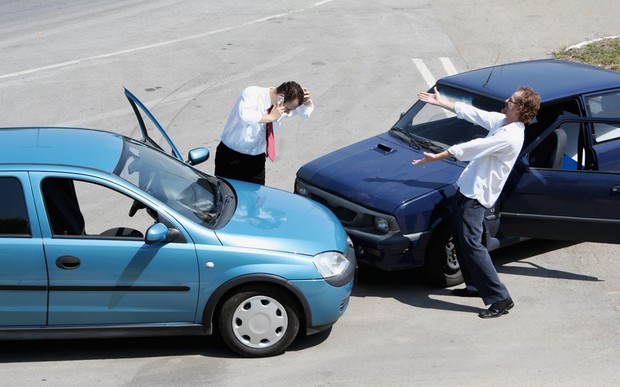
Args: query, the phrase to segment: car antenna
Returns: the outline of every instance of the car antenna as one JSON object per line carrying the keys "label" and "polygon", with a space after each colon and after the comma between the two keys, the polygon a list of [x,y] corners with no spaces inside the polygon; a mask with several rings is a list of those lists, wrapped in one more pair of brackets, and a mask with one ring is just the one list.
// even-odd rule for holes
{"label": "car antenna", "polygon": [[483,84],[482,86],[484,89],[488,83],[498,62],[499,58],[501,54],[499,51],[495,62],[489,74],[489,75],[486,80]]}

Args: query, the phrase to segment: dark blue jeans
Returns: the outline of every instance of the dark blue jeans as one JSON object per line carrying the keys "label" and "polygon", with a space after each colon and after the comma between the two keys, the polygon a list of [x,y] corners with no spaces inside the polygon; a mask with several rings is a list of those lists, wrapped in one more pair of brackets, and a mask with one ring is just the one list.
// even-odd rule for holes
{"label": "dark blue jeans", "polygon": [[477,200],[468,198],[457,191],[452,210],[452,217],[455,246],[460,267],[465,283],[468,287],[477,289],[483,301],[487,305],[507,299],[510,295],[506,287],[500,280],[486,247],[482,244],[483,224],[486,208],[480,204]]}

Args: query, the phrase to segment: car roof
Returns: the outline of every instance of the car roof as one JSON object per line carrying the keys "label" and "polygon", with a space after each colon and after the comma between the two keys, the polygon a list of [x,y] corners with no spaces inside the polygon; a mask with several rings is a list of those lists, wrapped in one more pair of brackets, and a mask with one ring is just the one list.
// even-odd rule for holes
{"label": "car roof", "polygon": [[616,88],[620,88],[620,73],[592,66],[574,62],[550,59],[540,59],[493,66],[465,72],[439,79],[438,85],[448,85],[493,98],[503,100],[509,97],[520,86],[529,86],[540,94],[542,103],[561,99],[577,95]]}
{"label": "car roof", "polygon": [[99,130],[76,128],[64,128],[35,127],[31,128],[0,128],[0,164],[28,164],[69,165],[96,169],[112,173],[118,162],[123,148],[124,137],[117,134]]}

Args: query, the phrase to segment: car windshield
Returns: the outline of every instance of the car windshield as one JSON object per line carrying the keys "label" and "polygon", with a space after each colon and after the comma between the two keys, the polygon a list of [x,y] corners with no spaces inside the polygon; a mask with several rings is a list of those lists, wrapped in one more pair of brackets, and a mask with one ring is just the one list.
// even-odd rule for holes
{"label": "car windshield", "polygon": [[[457,119],[455,114],[443,108],[418,101],[408,112],[404,114],[391,130],[391,133],[405,141],[415,148],[426,148],[438,153],[455,144],[464,142],[477,137],[484,137],[489,133],[486,129],[463,120]],[[488,111],[499,111],[504,107],[504,102],[464,91],[440,85],[439,92],[442,96],[455,102],[460,101]]]}
{"label": "car windshield", "polygon": [[206,226],[213,226],[220,214],[226,201],[221,196],[219,186],[219,179],[205,174],[159,151],[133,140],[125,139],[123,152],[114,173],[123,179],[153,196],[193,221]]}

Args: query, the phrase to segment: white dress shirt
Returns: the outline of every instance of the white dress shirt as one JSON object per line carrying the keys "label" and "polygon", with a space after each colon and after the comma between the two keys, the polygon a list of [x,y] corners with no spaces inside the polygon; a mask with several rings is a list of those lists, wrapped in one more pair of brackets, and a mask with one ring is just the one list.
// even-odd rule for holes
{"label": "white dress shirt", "polygon": [[505,115],[501,113],[484,111],[464,103],[458,102],[454,104],[457,117],[481,126],[489,130],[487,137],[476,139],[460,144],[455,144],[447,151],[459,160],[470,162],[457,180],[460,192],[465,196],[479,201],[484,207],[491,208],[498,198],[523,145],[525,125],[521,122],[514,122],[504,126]]}
{"label": "white dress shirt", "polygon": [[[251,86],[243,90],[236,103],[233,107],[231,111],[221,136],[222,142],[228,147],[243,154],[254,155],[264,154],[266,150],[266,130],[265,123],[259,123],[262,117],[272,105],[269,94],[270,88]],[[300,116],[303,120],[307,120],[315,107],[311,104],[307,106],[302,103],[298,108],[288,113],[283,113],[279,119],[273,122],[273,127],[274,135],[276,135],[282,120],[296,116]]]}

